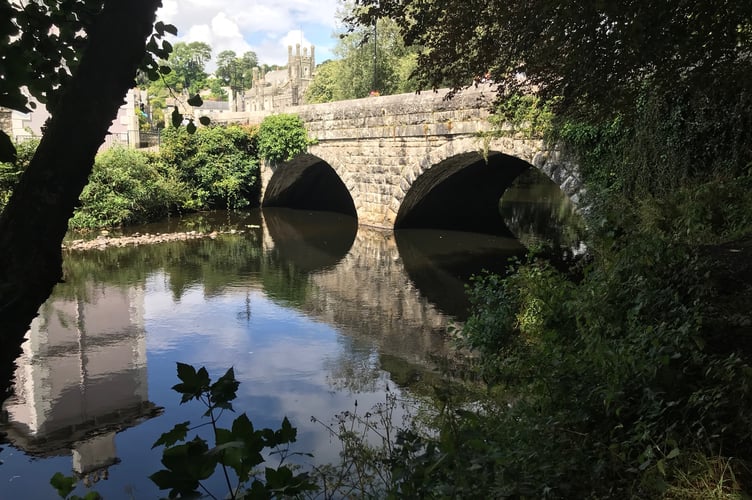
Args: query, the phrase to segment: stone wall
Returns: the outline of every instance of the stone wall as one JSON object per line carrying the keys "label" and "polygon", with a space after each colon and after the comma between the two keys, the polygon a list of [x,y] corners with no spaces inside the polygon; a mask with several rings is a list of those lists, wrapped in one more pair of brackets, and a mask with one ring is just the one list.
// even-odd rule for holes
{"label": "stone wall", "polygon": [[[445,91],[375,97],[324,104],[299,106],[289,110],[299,115],[316,144],[309,148],[309,153],[328,163],[342,180],[352,197],[360,223],[377,227],[392,228],[407,193],[418,178],[437,164],[456,157],[466,162],[465,166],[482,159],[492,152],[521,159],[546,173],[577,203],[582,189],[576,165],[539,139],[521,137],[506,137],[489,140],[482,139],[478,134],[490,130],[489,109],[495,95],[487,85],[462,91],[449,100]],[[262,182],[265,189],[275,182],[274,172],[284,176],[284,167],[274,168],[267,166],[262,173]],[[464,165],[456,165],[455,172]]]}
{"label": "stone wall", "polygon": [[362,335],[370,341],[377,340],[382,352],[399,355],[412,362],[423,362],[429,354],[443,353],[445,346],[445,335],[450,319],[435,308],[410,281],[398,251],[393,233],[364,228],[360,228],[351,249],[335,268],[316,273],[311,279],[316,296],[303,305],[307,312],[329,324],[346,326],[350,335]]}

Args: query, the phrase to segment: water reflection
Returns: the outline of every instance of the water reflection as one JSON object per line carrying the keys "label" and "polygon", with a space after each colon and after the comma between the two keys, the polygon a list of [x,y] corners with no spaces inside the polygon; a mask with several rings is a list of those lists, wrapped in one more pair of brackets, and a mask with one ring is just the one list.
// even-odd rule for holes
{"label": "water reflection", "polygon": [[106,468],[118,461],[114,439],[115,433],[159,414],[156,404],[149,401],[147,376],[145,331],[143,324],[144,291],[136,286],[125,290],[110,286],[96,286],[89,285],[84,294],[54,297],[43,306],[38,317],[33,321],[17,365],[14,394],[4,405],[7,436],[16,447],[33,456],[72,456],[72,470],[87,480],[97,480],[107,474]]}
{"label": "water reflection", "polygon": [[395,232],[396,242],[407,273],[411,280],[427,299],[445,313],[461,320],[466,319],[469,305],[465,288],[473,275],[486,271],[502,274],[506,272],[511,257],[524,255],[526,248],[516,239],[491,235],[434,230],[399,230]]}
{"label": "water reflection", "polygon": [[584,221],[578,212],[576,207],[557,185],[537,169],[531,168],[518,177],[506,191],[499,202],[499,209],[506,226],[519,241],[527,247],[544,246],[554,249],[563,249],[576,253],[582,245],[584,230]]}
{"label": "water reflection", "polygon": [[[134,229],[130,232],[238,230],[214,239],[195,240],[66,255],[64,266],[65,280],[39,312],[17,364],[15,394],[3,407],[12,453],[3,450],[1,474],[17,477],[6,490],[11,497],[53,498],[51,488],[38,480],[69,468],[91,480],[108,478],[96,487],[108,497],[121,498],[125,487],[138,498],[155,498],[159,494],[146,478],[159,468],[159,453],[148,450],[153,440],[177,421],[199,418],[168,389],[175,383],[175,361],[204,365],[215,375],[232,365],[242,385],[236,407],[246,409],[257,426],[275,426],[287,415],[299,429],[299,451],[314,452],[320,461],[335,460],[338,452],[320,428],[310,423],[310,415],[323,419],[351,407],[356,396],[362,409],[383,400],[384,387],[430,379],[432,354],[446,352],[444,333],[448,323],[467,314],[464,288],[469,276],[482,270],[503,271],[509,257],[526,251],[522,245],[507,238],[449,231],[401,230],[395,233],[358,228],[353,217],[274,208],[261,212],[205,214]],[[165,416],[148,420],[158,414],[157,405],[165,408]],[[517,220],[526,221],[526,209],[519,209]],[[64,457],[69,463],[64,465],[50,457]]]}

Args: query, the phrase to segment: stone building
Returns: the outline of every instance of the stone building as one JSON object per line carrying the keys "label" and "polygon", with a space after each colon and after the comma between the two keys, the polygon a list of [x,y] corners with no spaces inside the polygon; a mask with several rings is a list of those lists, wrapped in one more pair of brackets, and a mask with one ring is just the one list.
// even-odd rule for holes
{"label": "stone building", "polygon": [[311,45],[309,54],[308,48],[304,48],[301,55],[301,44],[296,44],[294,54],[292,46],[288,46],[288,64],[286,68],[265,73],[258,68],[254,68],[252,88],[245,93],[245,110],[250,112],[263,111],[279,111],[287,107],[303,104],[303,94],[312,80],[315,68],[315,48]]}

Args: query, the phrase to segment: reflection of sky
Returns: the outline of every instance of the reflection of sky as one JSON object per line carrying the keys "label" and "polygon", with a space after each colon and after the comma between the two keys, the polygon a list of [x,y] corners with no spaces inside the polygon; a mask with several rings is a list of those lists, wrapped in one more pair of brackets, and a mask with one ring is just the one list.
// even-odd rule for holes
{"label": "reflection of sky", "polygon": [[[234,406],[238,415],[245,410],[257,428],[277,428],[285,415],[298,430],[298,442],[293,445],[293,451],[314,453],[316,463],[337,461],[338,442],[332,440],[320,424],[311,422],[312,415],[329,424],[336,413],[353,409],[356,399],[361,412],[384,400],[383,389],[388,382],[387,376],[375,367],[377,357],[368,345],[358,347],[338,330],[270,300],[259,289],[227,288],[222,296],[205,297],[200,286],[189,289],[176,301],[164,274],[159,273],[146,280],[143,323],[146,331],[149,400],[165,408],[164,414],[118,433],[115,438],[117,455],[123,462],[109,468],[109,478],[93,485],[107,499],[132,498],[158,498],[160,493],[147,477],[160,469],[161,448],[150,450],[153,442],[176,423],[188,420],[200,424],[204,408],[195,402],[179,405],[180,395],[170,389],[177,382],[176,361],[206,367],[214,380],[234,366],[236,377],[241,383]],[[5,448],[0,455],[0,499],[15,498],[53,499],[58,497],[47,481],[56,471],[71,475],[70,456],[33,461],[12,448]],[[367,381],[365,392],[346,391],[333,387],[359,387],[354,381]],[[333,373],[344,362],[364,373]],[[218,476],[209,489],[224,494],[223,480]],[[219,424],[229,427],[236,414],[226,413]],[[353,380],[342,381],[343,375],[353,375]],[[79,488],[75,493],[82,494],[87,490]]]}
{"label": "reflection of sky", "polygon": [[[329,325],[313,321],[305,315],[272,302],[258,290],[235,289],[235,293],[205,299],[199,288],[189,290],[176,302],[162,275],[148,281],[145,312],[149,374],[150,398],[166,408],[163,426],[189,419],[196,420],[199,411],[195,405],[177,406],[179,395],[168,388],[177,382],[175,363],[179,361],[206,368],[214,379],[232,366],[241,385],[234,406],[238,412],[246,411],[256,427],[278,427],[285,415],[298,430],[298,441],[294,446],[295,451],[315,453],[317,462],[335,461],[337,457],[337,446],[319,424],[310,422],[312,415],[328,423],[337,412],[353,409],[355,400],[363,411],[384,400],[383,388],[388,381],[382,372],[377,383],[368,385],[371,392],[354,394],[335,390],[330,383],[333,376],[327,369],[358,353],[345,352],[350,343],[342,340],[343,334]],[[250,319],[246,313],[246,299],[250,299]],[[227,415],[226,426],[235,416]]]}

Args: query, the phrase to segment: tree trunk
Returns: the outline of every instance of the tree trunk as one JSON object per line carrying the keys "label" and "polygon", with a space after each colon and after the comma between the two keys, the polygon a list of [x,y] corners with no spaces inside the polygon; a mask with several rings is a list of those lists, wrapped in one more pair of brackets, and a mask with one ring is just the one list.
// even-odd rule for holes
{"label": "tree trunk", "polygon": [[88,35],[88,43],[75,74],[64,91],[34,157],[22,177],[0,219],[0,391],[0,401],[4,399],[13,366],[29,324],[62,275],[61,243],[81,192],[88,180],[97,151],[103,142],[129,88],[133,86],[137,68],[145,56],[145,42],[152,30],[156,11],[162,0],[104,0],[104,7]]}

